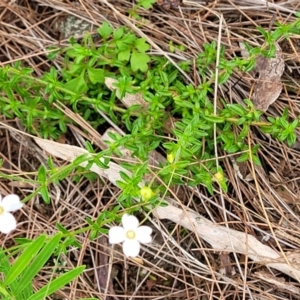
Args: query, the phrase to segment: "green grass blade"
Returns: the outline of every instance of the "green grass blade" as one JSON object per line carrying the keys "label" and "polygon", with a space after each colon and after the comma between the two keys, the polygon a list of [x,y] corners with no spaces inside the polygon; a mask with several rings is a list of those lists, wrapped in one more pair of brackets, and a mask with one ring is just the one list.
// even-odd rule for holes
{"label": "green grass blade", "polygon": [[44,244],[46,237],[45,235],[41,235],[30,244],[17,259],[7,274],[7,275],[3,284],[7,286],[14,282],[17,278],[28,266],[31,261],[37,254],[40,250]]}
{"label": "green grass blade", "polygon": [[62,275],[51,282],[42,288],[33,295],[28,299],[26,300],[39,300],[43,299],[48,296],[60,289],[62,287],[63,287],[74,279],[84,271],[85,267],[86,266],[80,266]]}
{"label": "green grass blade", "polygon": [[31,282],[33,279],[42,268],[48,260],[53,253],[55,249],[58,245],[61,239],[62,235],[61,233],[58,233],[47,242],[44,247],[32,262],[29,268],[26,269],[24,273],[22,273],[17,290],[15,294],[16,296],[26,288],[26,286],[31,285]]}

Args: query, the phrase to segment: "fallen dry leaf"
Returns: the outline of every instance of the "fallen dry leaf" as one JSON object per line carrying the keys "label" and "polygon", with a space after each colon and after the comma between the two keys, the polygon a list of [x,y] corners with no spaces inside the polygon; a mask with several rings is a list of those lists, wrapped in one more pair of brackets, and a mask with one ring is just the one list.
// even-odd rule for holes
{"label": "fallen dry leaf", "polygon": [[282,86],[281,77],[284,71],[285,66],[284,63],[284,58],[280,47],[276,42],[276,52],[274,58],[267,58],[263,56],[258,56],[256,61],[256,65],[254,71],[258,76],[257,82],[254,87],[253,102],[256,108],[265,112],[268,108],[279,96],[282,90]]}
{"label": "fallen dry leaf", "polygon": [[112,78],[106,77],[105,79],[105,83],[106,85],[111,91],[116,90],[116,95],[126,107],[131,107],[131,106],[139,104],[140,105],[144,108],[147,108],[149,105],[149,103],[144,100],[141,93],[132,94],[126,93],[124,97],[122,99],[118,88],[113,85],[118,82],[117,80]]}
{"label": "fallen dry leaf", "polygon": [[297,295],[299,295],[300,293],[300,289],[291,283],[285,281],[285,279],[281,277],[276,277],[267,272],[259,271],[261,272],[256,272],[254,273],[254,277],[256,277],[271,284],[276,287],[276,289],[287,291],[291,292]]}
{"label": "fallen dry leaf", "polygon": [[220,274],[222,270],[226,276],[230,276],[231,277],[235,275],[236,274],[234,265],[232,263],[228,252],[221,252],[219,253],[220,265]]}
{"label": "fallen dry leaf", "polygon": [[147,288],[149,291],[153,289],[151,288],[157,284],[157,281],[153,280],[147,280],[146,283]]}

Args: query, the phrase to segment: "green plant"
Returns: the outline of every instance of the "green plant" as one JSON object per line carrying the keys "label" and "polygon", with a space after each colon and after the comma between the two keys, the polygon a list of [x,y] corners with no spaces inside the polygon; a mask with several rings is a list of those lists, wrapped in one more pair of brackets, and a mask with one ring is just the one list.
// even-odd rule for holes
{"label": "green plant", "polygon": [[136,19],[139,20],[141,19],[137,11],[141,8],[148,9],[152,8],[154,3],[157,1],[155,0],[138,0],[137,2],[131,10],[129,10],[129,13],[131,17]]}
{"label": "green plant", "polygon": [[[121,156],[120,147],[130,150],[136,160],[136,164],[120,163],[127,171],[120,174],[122,179],[117,183],[122,192],[118,198],[119,204],[109,211],[101,212],[95,220],[87,218],[87,227],[71,232],[58,223],[58,230],[62,233],[49,238],[43,235],[34,240],[21,243],[23,252],[12,266],[8,262],[9,255],[16,255],[1,251],[2,271],[6,277],[0,286],[0,292],[5,299],[37,299],[32,296],[32,279],[40,270],[51,254],[65,252],[69,246],[80,247],[75,235],[91,230],[91,239],[96,238],[99,233],[107,233],[106,224],[119,219],[121,207],[132,213],[141,209],[162,204],[161,199],[173,185],[203,186],[211,195],[217,187],[227,192],[227,180],[221,165],[217,164],[215,156],[215,148],[223,149],[224,153],[238,155],[237,162],[249,160],[259,165],[259,145],[253,145],[249,148],[247,138],[252,128],[257,127],[264,133],[269,134],[280,141],[292,145],[296,138],[295,130],[299,125],[299,119],[290,122],[287,110],[280,116],[262,121],[262,112],[255,109],[250,100],[245,98],[244,104],[228,104],[221,99],[216,113],[212,103],[214,83],[216,78],[216,59],[219,54],[218,83],[225,84],[235,70],[249,71],[254,67],[256,56],[261,55],[274,56],[274,42],[283,37],[287,38],[300,28],[300,18],[296,22],[286,25],[277,24],[277,30],[269,32],[259,28],[267,43],[259,48],[246,45],[249,54],[248,58],[237,57],[227,60],[224,46],[218,54],[216,43],[205,44],[202,51],[196,59],[196,67],[202,81],[197,87],[187,83],[181,73],[166,58],[147,54],[150,47],[144,39],[140,38],[124,27],[115,29],[105,22],[99,29],[97,38],[87,34],[80,43],[71,38],[69,47],[54,52],[64,57],[64,64],[61,72],[53,67],[41,77],[37,77],[33,70],[22,66],[21,62],[0,68],[0,112],[8,118],[18,118],[30,133],[38,134],[45,138],[58,138],[73,121],[58,108],[63,104],[84,118],[88,123],[97,129],[106,121],[99,117],[98,111],[108,115],[114,123],[125,131],[127,135],[109,134],[112,140],[107,149],[97,153],[87,144],[88,154],[80,156],[67,166],[58,169],[49,158],[47,166],[41,166],[36,174],[37,179],[31,181],[39,186],[34,194],[29,195],[27,200],[39,192],[46,204],[51,201],[48,190],[51,185],[73,175],[76,181],[83,171],[90,175],[89,170],[94,163],[105,169],[114,155]],[[140,105],[124,108],[117,96],[116,90],[112,91],[105,84],[106,76],[116,79],[115,87],[122,98],[128,93],[142,95],[147,104],[146,108]],[[40,295],[47,295],[76,277],[84,269],[79,267],[74,270],[60,276],[39,291]],[[151,166],[148,161],[150,153],[158,149],[163,150],[167,160],[156,166]],[[185,72],[190,72],[192,61],[179,61],[178,66]],[[22,178],[5,174],[0,174],[4,178],[15,180],[22,180]],[[31,264],[36,267],[29,273],[24,268],[25,264]],[[153,1],[140,1],[138,5],[148,7]],[[146,186],[140,186],[146,175],[150,175]],[[170,119],[175,127],[165,126]],[[35,255],[28,257],[28,250]],[[136,205],[136,199],[142,200]],[[51,57],[56,58],[53,51]]]}
{"label": "green plant", "polygon": [[[49,283],[37,291],[34,291],[32,287],[32,282],[35,276],[39,273],[50,258],[59,244],[63,234],[59,233],[49,239],[45,235],[41,235],[33,241],[26,241],[19,239],[20,246],[14,248],[12,253],[6,253],[2,250],[0,250],[1,273],[3,273],[5,278],[0,283],[0,291],[1,299],[18,300],[40,300],[52,294],[70,282],[85,270],[85,266],[80,266],[68,271],[63,274],[58,276],[53,272]],[[9,260],[10,256],[14,256],[20,252],[20,253],[12,265],[11,265]]]}
{"label": "green plant", "polygon": [[[289,124],[287,110],[281,117],[269,118],[267,123],[260,120],[262,112],[255,110],[250,100],[245,100],[245,105],[222,103],[223,107],[214,114],[211,98],[215,75],[214,68],[217,52],[215,43],[205,44],[203,50],[198,56],[196,63],[202,82],[199,86],[186,85],[179,71],[163,57],[151,57],[146,53],[149,47],[145,40],[137,37],[125,28],[114,29],[105,22],[97,31],[102,41],[100,46],[96,46],[91,36],[87,35],[80,44],[71,38],[71,45],[60,52],[65,58],[65,67],[60,74],[53,67],[41,78],[35,78],[33,70],[22,67],[20,63],[2,68],[0,72],[2,112],[8,117],[19,117],[28,130],[39,133],[45,138],[50,137],[57,138],[61,132],[65,132],[70,121],[55,105],[58,100],[80,114],[96,128],[105,121],[96,114],[97,109],[109,115],[114,122],[129,133],[125,136],[111,136],[114,140],[109,149],[102,153],[101,157],[107,157],[114,153],[119,154],[118,148],[122,146],[130,150],[134,156],[142,162],[146,161],[151,151],[161,145],[175,158],[161,167],[156,173],[166,185],[187,183],[191,185],[203,184],[213,193],[213,176],[217,171],[214,159],[215,142],[225,151],[230,154],[241,153],[237,161],[244,161],[250,158],[257,164],[261,163],[257,155],[259,146],[254,144],[251,150],[245,140],[251,127],[255,126],[290,145],[295,141],[295,130],[298,125],[298,119]],[[256,56],[263,54],[271,56],[274,52],[272,46],[277,39],[293,32],[299,27],[299,20],[291,25],[279,25],[278,29],[270,33],[260,29],[267,42],[263,48],[252,48],[248,46],[249,58],[245,59],[237,57],[231,60],[226,59],[224,46],[220,52],[219,76],[218,81],[221,85],[226,82],[234,70],[238,69],[246,72],[253,68]],[[120,200],[139,195],[138,183],[148,171],[148,166],[143,163],[134,167],[124,164],[123,166],[135,174],[130,180],[122,173],[123,183],[119,183],[123,190]],[[141,93],[148,104],[148,109],[141,111],[139,104],[124,110],[120,105],[115,92],[111,92],[104,83],[105,77],[112,77],[118,80],[116,84],[122,98],[127,93]],[[165,137],[164,124],[171,115],[177,116],[171,142]],[[39,181],[43,183],[41,192],[45,201],[49,202],[47,195],[47,186],[52,180],[46,182],[46,170],[42,167],[38,172]],[[218,135],[217,140],[213,141],[213,133],[215,124]],[[189,64],[178,62],[185,70],[189,71]],[[239,128],[238,134],[234,133],[233,127]],[[73,169],[74,165],[69,167],[66,175]]]}

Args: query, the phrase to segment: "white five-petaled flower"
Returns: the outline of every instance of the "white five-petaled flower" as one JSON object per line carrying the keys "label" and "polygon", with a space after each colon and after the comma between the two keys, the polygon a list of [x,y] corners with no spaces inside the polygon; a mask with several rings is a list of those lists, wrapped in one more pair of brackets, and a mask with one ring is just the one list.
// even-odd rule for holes
{"label": "white five-petaled flower", "polygon": [[22,208],[23,204],[18,196],[14,194],[6,195],[2,200],[2,196],[0,194],[0,232],[7,234],[9,233],[16,228],[17,223],[15,217],[10,213]]}
{"label": "white five-petaled flower", "polygon": [[123,243],[123,250],[124,254],[128,257],[134,257],[138,256],[140,249],[140,243],[146,244],[151,242],[152,238],[151,239],[152,228],[148,226],[139,226],[139,222],[137,218],[132,215],[124,214],[122,218],[122,223],[123,227],[118,226],[112,227],[109,231],[109,242],[112,244]]}

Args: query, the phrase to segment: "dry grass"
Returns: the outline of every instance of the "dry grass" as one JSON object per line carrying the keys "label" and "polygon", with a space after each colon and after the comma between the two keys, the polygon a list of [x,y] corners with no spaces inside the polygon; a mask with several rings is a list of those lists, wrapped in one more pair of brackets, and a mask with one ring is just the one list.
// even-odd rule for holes
{"label": "dry grass", "polygon": [[[165,11],[156,6],[151,12],[139,11],[144,20],[140,22],[130,19],[127,12],[133,5],[130,0],[112,1],[59,1],[49,0],[25,1],[0,1],[0,61],[2,65],[20,60],[35,70],[36,74],[40,75],[49,68],[45,53],[49,45],[67,45],[67,39],[62,36],[57,25],[70,14],[81,20],[92,30],[106,20],[115,26],[123,24],[129,26],[138,34],[146,37],[152,48],[152,52],[167,57],[176,64],[176,60],[195,57],[205,42],[218,41],[227,48],[227,55],[231,57],[240,51],[239,42],[246,41],[253,45],[260,45],[264,41],[255,28],[259,26],[266,28],[273,27],[274,20],[284,23],[294,21],[293,11],[300,11],[300,1],[284,1],[244,0],[186,1],[177,9]],[[155,229],[154,242],[142,251],[143,265],[133,260],[125,260],[118,246],[112,251],[105,236],[91,242],[86,234],[81,234],[76,237],[82,246],[80,249],[70,249],[67,256],[61,258],[68,268],[83,264],[87,264],[87,271],[69,286],[57,294],[58,299],[78,299],[86,297],[102,299],[299,299],[299,282],[276,270],[264,267],[264,262],[254,264],[245,254],[217,252],[195,234],[172,222],[153,218],[151,222]],[[300,155],[298,145],[292,149],[253,130],[248,142],[262,145],[260,153],[263,165],[260,169],[249,164],[240,165],[240,171],[245,179],[250,174],[253,179],[248,181],[239,178],[230,157],[224,157],[220,153],[230,184],[229,194],[218,192],[213,197],[188,189],[174,195],[179,203],[207,217],[213,222],[252,235],[280,253],[294,252],[295,259],[289,263],[300,269],[298,252],[300,247],[299,228],[300,203],[299,199]],[[56,232],[55,223],[59,223],[72,231],[86,226],[86,217],[95,218],[99,211],[106,210],[115,205],[119,190],[106,179],[92,182],[82,178],[78,184],[65,180],[58,185],[50,187],[52,200],[50,207],[45,205],[39,197],[32,199],[18,216],[20,223],[17,230],[9,236],[1,236],[1,244],[3,248],[11,246],[14,237],[34,238],[43,233],[52,234]],[[17,120],[9,121],[2,116],[0,154],[4,162],[1,172],[18,176],[23,179],[16,183],[1,179],[0,193],[4,195],[13,192],[25,197],[36,188],[30,182],[36,175],[37,168],[48,159],[47,153],[41,150],[23,131]],[[284,88],[278,100],[271,106],[266,115],[279,116],[287,106],[293,119],[300,114],[298,102],[300,69],[300,43],[297,36],[281,44],[286,62],[286,70],[283,78]],[[247,75],[236,73],[227,84],[218,89],[218,94],[228,102],[239,102],[250,96],[254,80]],[[65,137],[63,142],[82,146],[84,138],[97,141],[101,138],[98,133],[88,129],[88,136],[79,131],[86,126],[78,116],[78,130],[70,129],[72,140]],[[51,279],[51,268],[44,268],[43,273],[34,282],[36,288],[43,286]],[[169,52],[169,41],[186,46],[186,51],[175,55]],[[103,287],[103,270],[107,271],[112,283]],[[198,79],[197,74],[189,74],[187,80],[197,85]],[[55,165],[62,166],[67,162],[54,158]]]}

